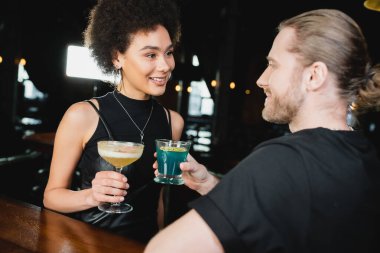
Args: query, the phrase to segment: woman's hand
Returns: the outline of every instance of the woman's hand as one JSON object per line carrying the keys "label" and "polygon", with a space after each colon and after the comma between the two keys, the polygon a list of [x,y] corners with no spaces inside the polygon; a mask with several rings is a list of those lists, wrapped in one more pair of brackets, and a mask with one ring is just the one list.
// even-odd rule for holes
{"label": "woman's hand", "polygon": [[123,201],[129,187],[128,181],[126,177],[122,174],[114,171],[101,171],[96,173],[95,177],[92,181],[92,191],[91,198],[93,202],[96,202],[95,205],[99,205],[100,202],[109,202],[114,203]]}

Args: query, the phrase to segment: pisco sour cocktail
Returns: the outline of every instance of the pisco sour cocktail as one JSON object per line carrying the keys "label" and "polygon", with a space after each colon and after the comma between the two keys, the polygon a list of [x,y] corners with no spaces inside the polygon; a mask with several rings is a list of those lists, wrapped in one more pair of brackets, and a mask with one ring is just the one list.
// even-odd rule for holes
{"label": "pisco sour cocktail", "polygon": [[[122,169],[127,166],[131,164],[140,158],[142,154],[144,149],[144,145],[140,143],[129,142],[117,141],[98,141],[97,146],[99,155],[106,161],[114,166],[117,172],[121,173]],[[123,203],[102,203],[97,207],[101,210],[110,213],[124,213],[132,211],[134,209],[131,205],[121,202]]]}

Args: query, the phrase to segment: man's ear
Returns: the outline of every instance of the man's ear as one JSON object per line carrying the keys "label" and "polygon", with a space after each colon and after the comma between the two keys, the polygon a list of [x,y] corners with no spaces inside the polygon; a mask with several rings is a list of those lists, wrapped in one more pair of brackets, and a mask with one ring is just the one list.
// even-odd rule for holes
{"label": "man's ear", "polygon": [[307,90],[314,91],[314,90],[318,90],[325,82],[327,78],[328,74],[328,69],[325,63],[318,61],[316,62],[315,62],[307,68],[306,73],[306,78]]}

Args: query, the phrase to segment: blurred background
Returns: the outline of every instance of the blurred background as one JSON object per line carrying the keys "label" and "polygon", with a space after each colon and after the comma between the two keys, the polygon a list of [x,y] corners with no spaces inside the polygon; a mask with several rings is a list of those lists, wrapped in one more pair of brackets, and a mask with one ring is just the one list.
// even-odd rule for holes
{"label": "blurred background", "polygon": [[[182,138],[193,140],[193,155],[215,172],[225,173],[250,152],[259,142],[288,133],[287,126],[270,124],[263,121],[261,115],[265,95],[256,85],[256,81],[266,66],[266,56],[270,49],[277,25],[282,20],[307,10],[318,8],[334,8],[344,11],[358,22],[366,37],[373,62],[380,62],[380,11],[365,9],[364,0],[299,0],[265,1],[237,0],[173,0],[179,3],[182,13],[182,40],[176,52],[176,69],[164,95],[158,98],[164,105],[179,112],[185,119],[186,128]],[[54,133],[66,109],[73,103],[103,94],[110,90],[108,84],[99,80],[67,76],[66,72],[68,60],[68,45],[83,46],[82,35],[90,8],[95,4],[96,0],[60,0],[50,1],[2,0],[0,4],[0,111],[1,115],[0,169],[1,175],[0,192],[40,205],[49,169]],[[380,140],[379,136],[380,126],[379,111],[375,110],[359,117],[360,127],[379,149]]]}

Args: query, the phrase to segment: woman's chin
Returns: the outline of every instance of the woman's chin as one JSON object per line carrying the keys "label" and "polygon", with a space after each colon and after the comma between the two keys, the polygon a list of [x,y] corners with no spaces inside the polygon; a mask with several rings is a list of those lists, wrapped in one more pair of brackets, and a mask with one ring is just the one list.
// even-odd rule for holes
{"label": "woman's chin", "polygon": [[155,96],[160,96],[164,94],[166,90],[166,85],[161,86],[157,87],[157,86],[153,89],[151,89],[151,91],[150,95]]}

